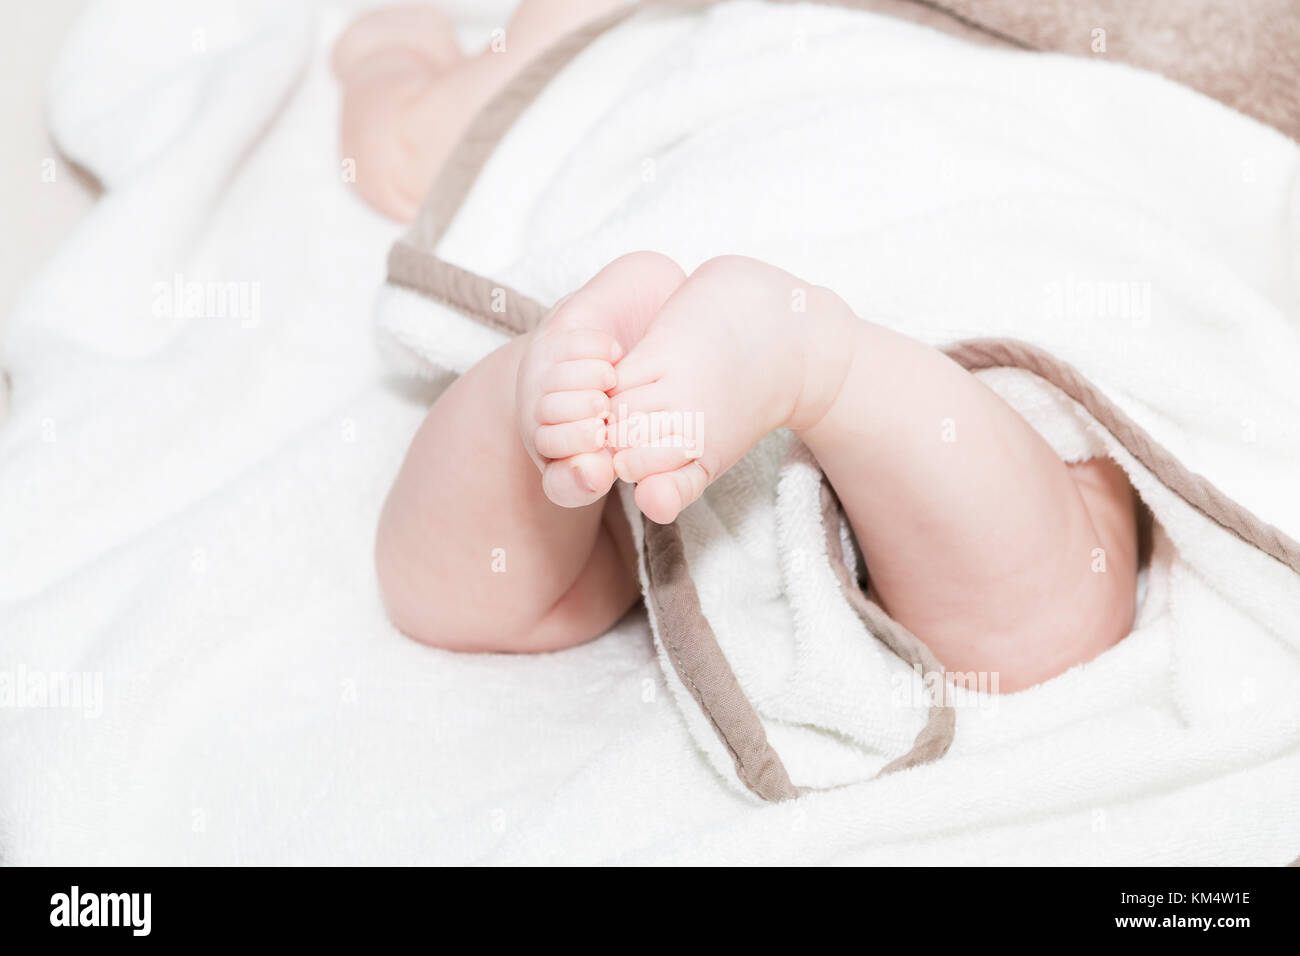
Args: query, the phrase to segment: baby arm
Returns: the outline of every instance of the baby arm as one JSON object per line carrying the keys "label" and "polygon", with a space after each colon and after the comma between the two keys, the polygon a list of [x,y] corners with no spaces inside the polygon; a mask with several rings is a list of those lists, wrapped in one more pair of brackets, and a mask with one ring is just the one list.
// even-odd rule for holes
{"label": "baby arm", "polygon": [[437,174],[474,115],[531,59],[556,40],[585,22],[620,5],[619,0],[523,0],[506,29],[480,54],[466,58],[457,46],[451,25],[432,7],[419,4],[382,8],[359,19],[340,37],[333,54],[334,69],[344,87],[340,141],[342,157],[355,163],[356,187],[364,199],[380,211],[403,222],[412,219]]}

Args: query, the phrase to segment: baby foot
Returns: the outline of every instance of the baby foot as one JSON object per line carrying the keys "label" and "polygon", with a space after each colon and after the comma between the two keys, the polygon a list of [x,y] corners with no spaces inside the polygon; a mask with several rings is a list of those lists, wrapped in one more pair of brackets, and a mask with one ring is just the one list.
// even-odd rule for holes
{"label": "baby foot", "polygon": [[516,388],[517,420],[524,446],[542,473],[543,491],[552,502],[563,507],[584,507],[604,497],[615,480],[611,451],[606,447],[606,431],[610,408],[607,392],[618,382],[614,367],[630,346],[639,341],[650,321],[685,278],[683,271],[666,257],[651,253],[633,253],[614,261],[578,291],[561,302],[533,333],[520,363]]}
{"label": "baby foot", "polygon": [[568,328],[555,324],[539,329],[521,361],[516,391],[521,437],[528,452],[541,469],[544,492],[551,501],[563,507],[581,507],[596,501],[608,491],[614,478],[610,453],[605,449],[605,431],[609,410],[608,390],[617,382],[613,364],[621,358],[624,350],[609,332],[592,328]]}
{"label": "baby foot", "polygon": [[668,524],[767,433],[781,427],[810,428],[831,406],[848,371],[852,327],[859,323],[840,300],[827,290],[804,283],[777,268],[739,256],[711,260],[695,272],[667,302],[643,338],[618,365],[608,438],[615,451],[613,465],[617,477],[636,484],[635,501],[646,518]]}

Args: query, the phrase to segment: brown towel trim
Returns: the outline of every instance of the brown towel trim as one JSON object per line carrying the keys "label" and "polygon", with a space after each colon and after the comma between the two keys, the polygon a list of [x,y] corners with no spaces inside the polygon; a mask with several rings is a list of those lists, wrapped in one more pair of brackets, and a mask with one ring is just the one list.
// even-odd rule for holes
{"label": "brown towel trim", "polygon": [[1055,386],[1085,409],[1164,485],[1208,518],[1246,542],[1276,559],[1300,574],[1300,544],[1277,528],[1263,521],[1220,490],[1204,477],[1191,471],[1102,393],[1075,368],[1038,347],[1013,339],[978,339],[956,343],[943,349],[949,356],[969,371],[998,367],[1012,367],[1031,372]]}
{"label": "brown towel trim", "polygon": [[398,239],[390,251],[388,259],[388,280],[391,284],[407,288],[459,311],[498,331],[508,335],[522,334],[537,326],[547,311],[539,302],[508,287],[446,262],[436,256],[410,245],[407,238]]}
{"label": "brown towel trim", "polygon": [[[637,11],[631,4],[569,34],[529,64],[478,115],[438,177],[408,234],[395,244],[389,256],[389,281],[430,297],[506,334],[520,334],[537,326],[548,308],[513,289],[438,258],[434,250],[496,145],[551,78],[595,38]],[[769,743],[761,720],[745,695],[701,609],[678,528],[645,522],[644,549],[648,600],[666,653],[678,676],[733,759],[739,779],[758,796],[769,801],[789,799],[802,792],[791,781],[781,759]],[[998,367],[1017,367],[1038,375],[1078,402],[1160,481],[1207,517],[1300,573],[1300,545],[1226,496],[1203,477],[1188,470],[1072,367],[1028,343],[1005,339],[988,339],[956,343],[945,351],[968,370]],[[839,533],[839,504],[824,478],[821,507],[830,564],[847,599],[871,632],[902,659],[928,677],[943,670],[929,649],[862,592],[845,565]],[[882,768],[883,774],[937,760],[950,748],[955,729],[955,711],[937,698],[911,749]],[[967,27],[1010,45],[1029,45],[974,18],[957,0],[921,0],[899,4],[886,0],[842,0],[836,5],[863,8],[913,7],[931,12],[911,17],[944,28],[930,13],[944,12]],[[674,0],[643,0],[645,6]],[[944,687],[943,681],[926,681],[933,687]],[[686,0],[697,6],[712,0]]]}
{"label": "brown towel trim", "polygon": [[[532,60],[495,95],[476,116],[445,162],[409,230],[393,249],[404,246],[413,254],[432,256],[432,251],[442,238],[484,165],[508,130],[553,78],[576,56],[602,34],[637,12],[641,7],[630,3],[580,27],[558,40]],[[397,278],[398,282],[420,290],[420,285]],[[648,6],[667,1],[649,0]],[[407,263],[404,268],[409,276],[411,267]],[[390,254],[390,271],[394,259]]]}
{"label": "brown towel trim", "polygon": [[[678,527],[643,521],[647,598],[664,650],[682,684],[692,696],[733,760],[738,778],[754,793],[768,802],[789,799],[815,788],[795,787],[779,755],[769,742],[762,722],[736,678],[698,601]],[[930,650],[861,590],[845,563],[839,531],[842,513],[837,497],[823,474],[820,497],[828,560],[847,600],[872,634],[925,678],[934,695],[925,724],[908,751],[879,770],[879,776],[936,760],[947,752],[954,738],[956,712],[945,700],[943,669]]]}
{"label": "brown towel trim", "polygon": [[1294,140],[1300,140],[1300,5],[1293,0],[1252,0],[1248,3],[1226,4],[1218,0],[1181,0],[1175,3],[1134,3],[1129,0],[910,0],[918,6],[939,10],[966,24],[1029,49],[1121,62],[1164,75],[1274,128]]}
{"label": "brown towel trim", "polygon": [[845,563],[839,530],[843,511],[829,481],[823,473],[821,491],[822,522],[825,532],[828,559],[846,599],[871,633],[924,678],[932,695],[927,721],[914,740],[909,751],[885,765],[878,774],[883,775],[936,760],[949,750],[955,735],[956,713],[948,700],[943,668],[929,648],[862,591]]}
{"label": "brown towel trim", "polygon": [[676,525],[660,525],[644,520],[643,556],[647,580],[647,601],[665,652],[682,684],[696,701],[725,749],[732,756],[738,777],[752,792],[767,801],[786,800],[800,795],[779,756],[769,743],[762,723],[735,676],[703,612],[690,574],[680,533]]}

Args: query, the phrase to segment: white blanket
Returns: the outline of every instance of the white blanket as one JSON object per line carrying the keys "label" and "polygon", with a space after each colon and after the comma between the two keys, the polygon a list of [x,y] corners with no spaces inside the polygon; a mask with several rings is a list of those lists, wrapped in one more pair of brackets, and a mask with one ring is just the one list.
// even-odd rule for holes
{"label": "white blanket", "polygon": [[[59,143],[110,187],[97,211],[27,292],[8,328],[14,409],[0,431],[0,851],[4,863],[721,861],[1282,863],[1300,851],[1296,633],[1286,605],[1241,607],[1241,593],[1268,572],[1224,579],[1226,592],[1192,587],[1182,617],[1167,614],[1091,666],[962,723],[954,752],[939,764],[781,805],[757,806],[724,783],[677,713],[640,613],[585,648],[539,657],[463,657],[405,642],[383,619],[369,562],[377,509],[432,392],[389,379],[373,352],[366,315],[395,228],[365,210],[342,182],[336,145],[338,93],[323,60],[347,12],[303,4],[102,2],[69,41],[51,103]],[[1174,451],[1293,536],[1300,523],[1284,482],[1294,478],[1294,398],[1281,394],[1297,356],[1283,204],[1296,161],[1294,144],[1181,88],[1113,67],[989,54],[990,84],[936,78],[951,50],[923,30],[840,12],[791,9],[808,44],[857,30],[875,84],[860,110],[883,132],[842,161],[876,177],[918,163],[915,138],[934,137],[930,191],[866,188],[854,200],[880,229],[850,233],[860,285],[835,283],[859,308],[933,341],[966,333],[970,304],[1044,295],[997,243],[970,259],[970,230],[990,215],[952,219],[947,255],[916,203],[966,202],[993,214],[1007,183],[1095,182],[1099,195],[1070,209],[1096,223],[1165,230],[1182,255],[1139,265],[1154,288],[1152,323],[1186,327],[1188,355],[1133,374],[1157,385],[1145,423],[1169,417],[1186,424]],[[628,25],[574,64],[501,149],[442,251],[549,300],[631,245],[661,248],[688,266],[720,250],[759,253],[822,283],[832,280],[816,250],[764,243],[808,225],[783,223],[817,175],[765,187],[725,166],[690,228],[629,199],[650,177],[671,186],[673,163],[726,162],[746,128],[704,124],[679,157],[662,148],[689,108],[722,109],[684,69],[703,52],[751,68],[778,32],[790,46],[790,23],[760,9]],[[968,106],[970,142],[991,138],[996,158],[1020,157],[999,185],[992,160],[968,166],[940,128],[917,123],[916,75]],[[815,118],[795,94],[790,137],[752,144],[803,159],[820,156]],[[1058,137],[1113,150],[1114,168],[1060,167]],[[490,251],[483,242],[494,178],[514,185]],[[1025,261],[1062,223],[1046,211],[1019,234]],[[563,121],[590,149],[570,155],[574,140],[527,129]],[[743,200],[753,212],[742,233],[717,213]],[[1163,588],[1201,571],[1169,560]],[[1159,102],[1162,137],[1136,113]],[[1117,368],[1107,391],[1121,395],[1132,370]],[[51,706],[49,686],[79,689]],[[1090,348],[1067,333],[1060,354]],[[1100,228],[1069,230],[1085,246]],[[1243,407],[1255,441],[1242,445]]]}

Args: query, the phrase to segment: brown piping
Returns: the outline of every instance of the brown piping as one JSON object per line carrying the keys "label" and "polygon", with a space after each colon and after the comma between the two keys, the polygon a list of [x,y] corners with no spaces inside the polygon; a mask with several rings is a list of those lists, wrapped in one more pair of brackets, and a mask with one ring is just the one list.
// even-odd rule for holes
{"label": "brown piping", "polygon": [[523,334],[538,324],[547,310],[535,300],[499,283],[455,266],[415,248],[405,239],[400,239],[393,245],[388,258],[389,283],[415,291],[473,317],[492,328],[509,335]]}
{"label": "brown piping", "polygon": [[678,526],[644,522],[644,555],[647,578],[647,598],[661,641],[678,677],[704,713],[724,747],[732,756],[739,779],[763,800],[778,801],[799,796],[780,758],[767,740],[765,730],[720,648],[701,607],[689,570]]}
{"label": "brown piping", "polygon": [[977,339],[956,343],[943,349],[949,356],[969,371],[998,367],[1013,367],[1029,371],[1055,386],[1082,406],[1163,484],[1197,510],[1244,541],[1300,573],[1300,544],[1277,528],[1263,521],[1229,497],[1204,477],[1187,469],[1174,455],[1156,441],[1071,365],[1028,343],[1012,339]]}
{"label": "brown piping", "polygon": [[863,592],[849,570],[843,556],[843,546],[839,532],[843,510],[827,478],[823,475],[821,489],[821,508],[828,558],[844,595],[870,633],[924,678],[933,695],[926,723],[907,752],[890,762],[879,772],[883,775],[942,758],[951,745],[955,734],[956,711],[947,703],[943,668],[928,647]]}
{"label": "brown piping", "polygon": [[440,171],[413,224],[403,241],[416,250],[432,250],[441,239],[483,166],[514,122],[557,74],[595,39],[636,12],[638,5],[627,5],[595,19],[559,39],[527,64],[486,105],[471,124]]}

